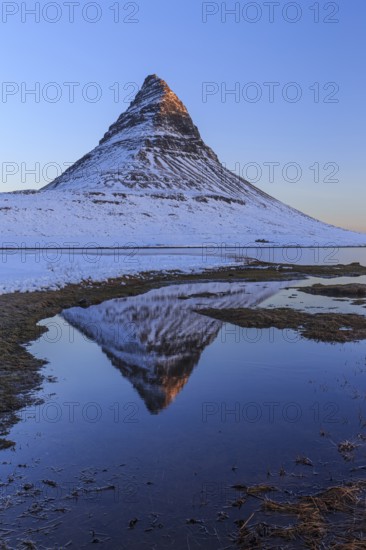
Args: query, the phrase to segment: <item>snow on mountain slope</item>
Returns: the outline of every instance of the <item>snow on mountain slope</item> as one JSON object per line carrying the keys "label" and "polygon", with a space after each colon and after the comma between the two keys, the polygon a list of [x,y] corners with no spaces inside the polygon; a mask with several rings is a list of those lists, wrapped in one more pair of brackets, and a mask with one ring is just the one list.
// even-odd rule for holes
{"label": "snow on mountain slope", "polygon": [[[144,400],[148,409],[156,414],[169,405],[186,384],[204,349],[215,340],[222,325],[220,321],[197,314],[194,310],[207,307],[228,308],[253,307],[273,295],[289,283],[283,282],[261,283],[219,283],[215,282],[177,285],[153,290],[145,294],[130,298],[110,300],[99,305],[83,308],[78,307],[66,310],[61,314],[71,325],[93,340],[97,342],[111,361],[133,385]],[[232,340],[235,336],[230,328],[227,336]],[[243,329],[241,337],[246,333]]]}
{"label": "snow on mountain slope", "polygon": [[131,105],[109,129],[97,147],[41,191],[33,193],[9,193],[0,195],[0,228],[3,246],[13,244],[67,246],[71,242],[84,246],[91,242],[99,246],[123,246],[130,243],[140,245],[200,245],[208,243],[249,245],[260,239],[276,245],[366,245],[366,235],[356,233],[333,227],[313,219],[269,196],[222,166],[216,155],[203,141],[186,108],[164,81],[153,75],[148,77]]}
{"label": "snow on mountain slope", "polygon": [[2,247],[18,246],[23,243],[29,246],[51,246],[62,247],[79,246],[83,247],[93,243],[97,246],[149,246],[158,245],[201,246],[209,243],[246,246],[261,246],[254,241],[262,239],[273,245],[323,246],[327,245],[344,246],[366,246],[366,235],[355,233],[330,226],[302,215],[280,203],[271,206],[248,203],[244,206],[220,197],[191,196],[181,193],[126,194],[110,193],[93,194],[93,192],[47,191],[30,195],[16,194],[0,194],[0,230]]}

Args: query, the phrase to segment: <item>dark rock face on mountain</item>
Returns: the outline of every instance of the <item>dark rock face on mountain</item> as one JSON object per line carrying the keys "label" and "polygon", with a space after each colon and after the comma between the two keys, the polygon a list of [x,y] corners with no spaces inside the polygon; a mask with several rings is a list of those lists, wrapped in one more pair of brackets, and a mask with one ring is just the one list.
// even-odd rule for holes
{"label": "dark rock face on mountain", "polygon": [[222,166],[214,152],[204,143],[185,106],[164,81],[154,75],[147,77],[141,89],[129,107],[109,129],[95,149],[77,162],[44,189],[87,190],[96,190],[111,189],[115,191],[132,190],[158,190],[188,192],[192,194],[214,195],[235,198],[244,202],[246,194],[275,201]]}
{"label": "dark rock face on mountain", "polygon": [[142,147],[147,151],[161,150],[200,155],[204,151],[209,157],[217,161],[217,157],[213,151],[205,145],[186,108],[165,82],[154,75],[146,78],[142,88],[126,112],[120,116],[117,122],[113,124],[100,142],[100,146],[115,136],[123,136],[124,131],[128,136],[130,129],[137,133],[138,141],[131,139],[131,143],[137,148]]}

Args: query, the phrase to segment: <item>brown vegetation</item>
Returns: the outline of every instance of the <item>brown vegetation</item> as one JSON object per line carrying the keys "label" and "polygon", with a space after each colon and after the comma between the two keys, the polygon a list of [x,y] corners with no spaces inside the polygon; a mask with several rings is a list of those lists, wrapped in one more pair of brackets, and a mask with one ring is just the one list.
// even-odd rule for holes
{"label": "brown vegetation", "polygon": [[312,340],[326,342],[338,342],[342,343],[366,339],[366,319],[364,316],[355,314],[321,313],[311,314],[289,308],[263,309],[252,309],[248,308],[232,309],[220,309],[208,308],[196,310],[198,313],[245,328],[255,328],[259,329],[272,328],[276,328],[281,330],[290,329],[299,331],[302,336]]}

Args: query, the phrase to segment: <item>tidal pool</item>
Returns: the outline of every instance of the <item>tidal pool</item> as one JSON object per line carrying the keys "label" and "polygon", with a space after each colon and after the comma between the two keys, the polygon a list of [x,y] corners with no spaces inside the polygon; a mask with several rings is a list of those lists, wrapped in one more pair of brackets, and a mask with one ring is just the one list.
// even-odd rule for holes
{"label": "tidal pool", "polygon": [[[60,315],[41,322],[50,330],[28,348],[36,357],[48,360],[44,370],[46,380],[37,395],[43,402],[21,412],[22,421],[12,428],[8,438],[16,442],[16,447],[1,454],[1,536],[6,543],[21,548],[22,541],[33,541],[37,548],[85,548],[98,543],[107,548],[230,548],[233,544],[230,536],[236,529],[235,520],[248,518],[259,507],[256,497],[234,507],[238,496],[233,486],[266,483],[289,494],[311,493],[343,480],[362,477],[366,458],[366,386],[365,343],[327,344],[306,340],[293,331],[244,329],[200,315],[199,308],[271,307],[288,306],[304,309],[320,307],[325,311],[335,308],[350,311],[350,304],[327,297],[312,296],[291,288],[318,282],[335,284],[339,280],[308,279],[303,282],[245,283],[199,283],[168,286],[134,297],[111,300],[95,306],[67,309]],[[340,453],[339,443],[350,441],[354,447],[350,452]],[[298,458],[309,458],[309,465],[295,463]],[[365,315],[366,309],[352,306],[352,310]]]}

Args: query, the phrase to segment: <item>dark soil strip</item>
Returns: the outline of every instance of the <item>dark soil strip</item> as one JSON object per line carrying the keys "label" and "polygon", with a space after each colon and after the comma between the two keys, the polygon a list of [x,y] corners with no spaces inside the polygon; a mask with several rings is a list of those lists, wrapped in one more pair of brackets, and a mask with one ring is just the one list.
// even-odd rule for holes
{"label": "dark soil strip", "polygon": [[281,330],[288,329],[297,330],[305,337],[312,340],[324,342],[337,342],[342,343],[366,339],[366,319],[363,315],[351,314],[323,313],[311,314],[287,308],[265,309],[252,309],[248,308],[236,309],[209,309],[197,309],[198,313],[245,328],[255,328],[259,329],[276,328]]}
{"label": "dark soil strip", "polygon": [[297,290],[310,294],[315,295],[320,295],[325,296],[336,297],[359,298],[366,297],[366,284],[359,284],[356,283],[352,284],[326,285],[320,284],[316,284],[309,287],[299,287]]}
{"label": "dark soil strip", "polygon": [[332,297],[340,301],[347,301],[351,300],[352,305],[362,306],[366,306],[366,285],[354,283],[352,284],[326,285],[320,284],[316,284],[309,287],[299,287],[297,290],[310,294]]}

